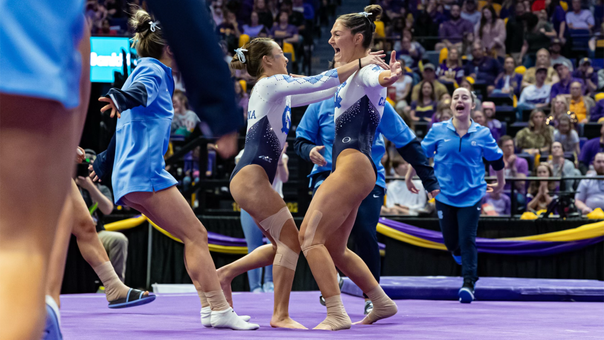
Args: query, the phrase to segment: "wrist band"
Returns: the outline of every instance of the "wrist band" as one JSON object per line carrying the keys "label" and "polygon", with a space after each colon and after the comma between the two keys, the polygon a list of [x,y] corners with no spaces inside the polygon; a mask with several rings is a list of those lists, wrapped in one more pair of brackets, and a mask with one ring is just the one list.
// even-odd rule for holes
{"label": "wrist band", "polygon": [[359,69],[363,68],[362,67],[361,62],[361,58],[358,59],[359,63]]}

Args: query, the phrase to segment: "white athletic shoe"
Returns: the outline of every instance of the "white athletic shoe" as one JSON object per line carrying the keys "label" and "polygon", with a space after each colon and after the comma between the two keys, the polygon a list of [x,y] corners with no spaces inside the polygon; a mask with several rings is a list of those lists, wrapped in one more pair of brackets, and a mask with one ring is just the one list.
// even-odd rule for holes
{"label": "white athletic shoe", "polygon": [[258,324],[249,323],[245,321],[240,317],[236,313],[231,307],[223,311],[211,311],[211,326],[215,328],[229,328],[235,330],[255,330],[259,328]]}
{"label": "white athletic shoe", "polygon": [[[209,307],[202,307],[201,311],[200,312],[201,320],[201,324],[205,327],[211,328],[212,327],[211,322],[211,307],[207,306]],[[240,316],[239,316],[244,322],[248,322],[251,318],[250,316],[246,315],[242,315]]]}

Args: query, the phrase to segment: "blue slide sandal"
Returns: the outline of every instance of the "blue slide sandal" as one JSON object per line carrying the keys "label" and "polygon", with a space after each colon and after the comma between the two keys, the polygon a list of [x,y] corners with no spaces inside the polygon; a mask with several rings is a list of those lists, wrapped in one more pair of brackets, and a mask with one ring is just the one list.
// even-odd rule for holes
{"label": "blue slide sandal", "polygon": [[157,296],[151,293],[147,296],[142,295],[146,292],[136,289],[130,288],[126,297],[115,300],[110,302],[108,307],[113,309],[124,308],[132,307],[146,304],[151,302],[155,300],[156,297]]}

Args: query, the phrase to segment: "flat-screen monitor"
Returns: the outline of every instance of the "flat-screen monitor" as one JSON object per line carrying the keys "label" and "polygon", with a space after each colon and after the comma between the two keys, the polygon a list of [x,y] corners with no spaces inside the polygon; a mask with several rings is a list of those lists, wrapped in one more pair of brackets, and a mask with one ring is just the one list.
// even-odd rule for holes
{"label": "flat-screen monitor", "polygon": [[[114,82],[114,72],[122,73],[124,60],[130,70],[130,62],[131,58],[130,47],[130,39],[126,37],[96,37],[91,37],[90,76],[91,82],[110,83]],[[126,54],[124,59],[124,51]]]}

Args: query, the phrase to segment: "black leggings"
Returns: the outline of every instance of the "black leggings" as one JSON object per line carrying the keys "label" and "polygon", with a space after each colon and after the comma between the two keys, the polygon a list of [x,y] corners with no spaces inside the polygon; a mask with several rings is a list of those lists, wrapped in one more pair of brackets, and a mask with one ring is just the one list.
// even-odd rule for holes
{"label": "black leggings", "polygon": [[[355,247],[354,251],[365,263],[368,267],[376,280],[380,282],[380,274],[381,260],[377,238],[377,232],[376,228],[379,220],[382,205],[384,201],[385,189],[376,185],[370,194],[364,199],[359,207],[354,225],[351,232]],[[313,192],[313,196],[318,187],[316,186]]]}
{"label": "black leggings", "polygon": [[477,259],[476,236],[481,209],[481,201],[472,206],[466,207],[455,207],[440,202],[436,199],[436,207],[438,215],[440,227],[443,234],[444,242],[448,250],[457,256],[461,255],[462,259],[462,276],[466,279],[470,279],[473,283],[478,280],[477,273]]}

